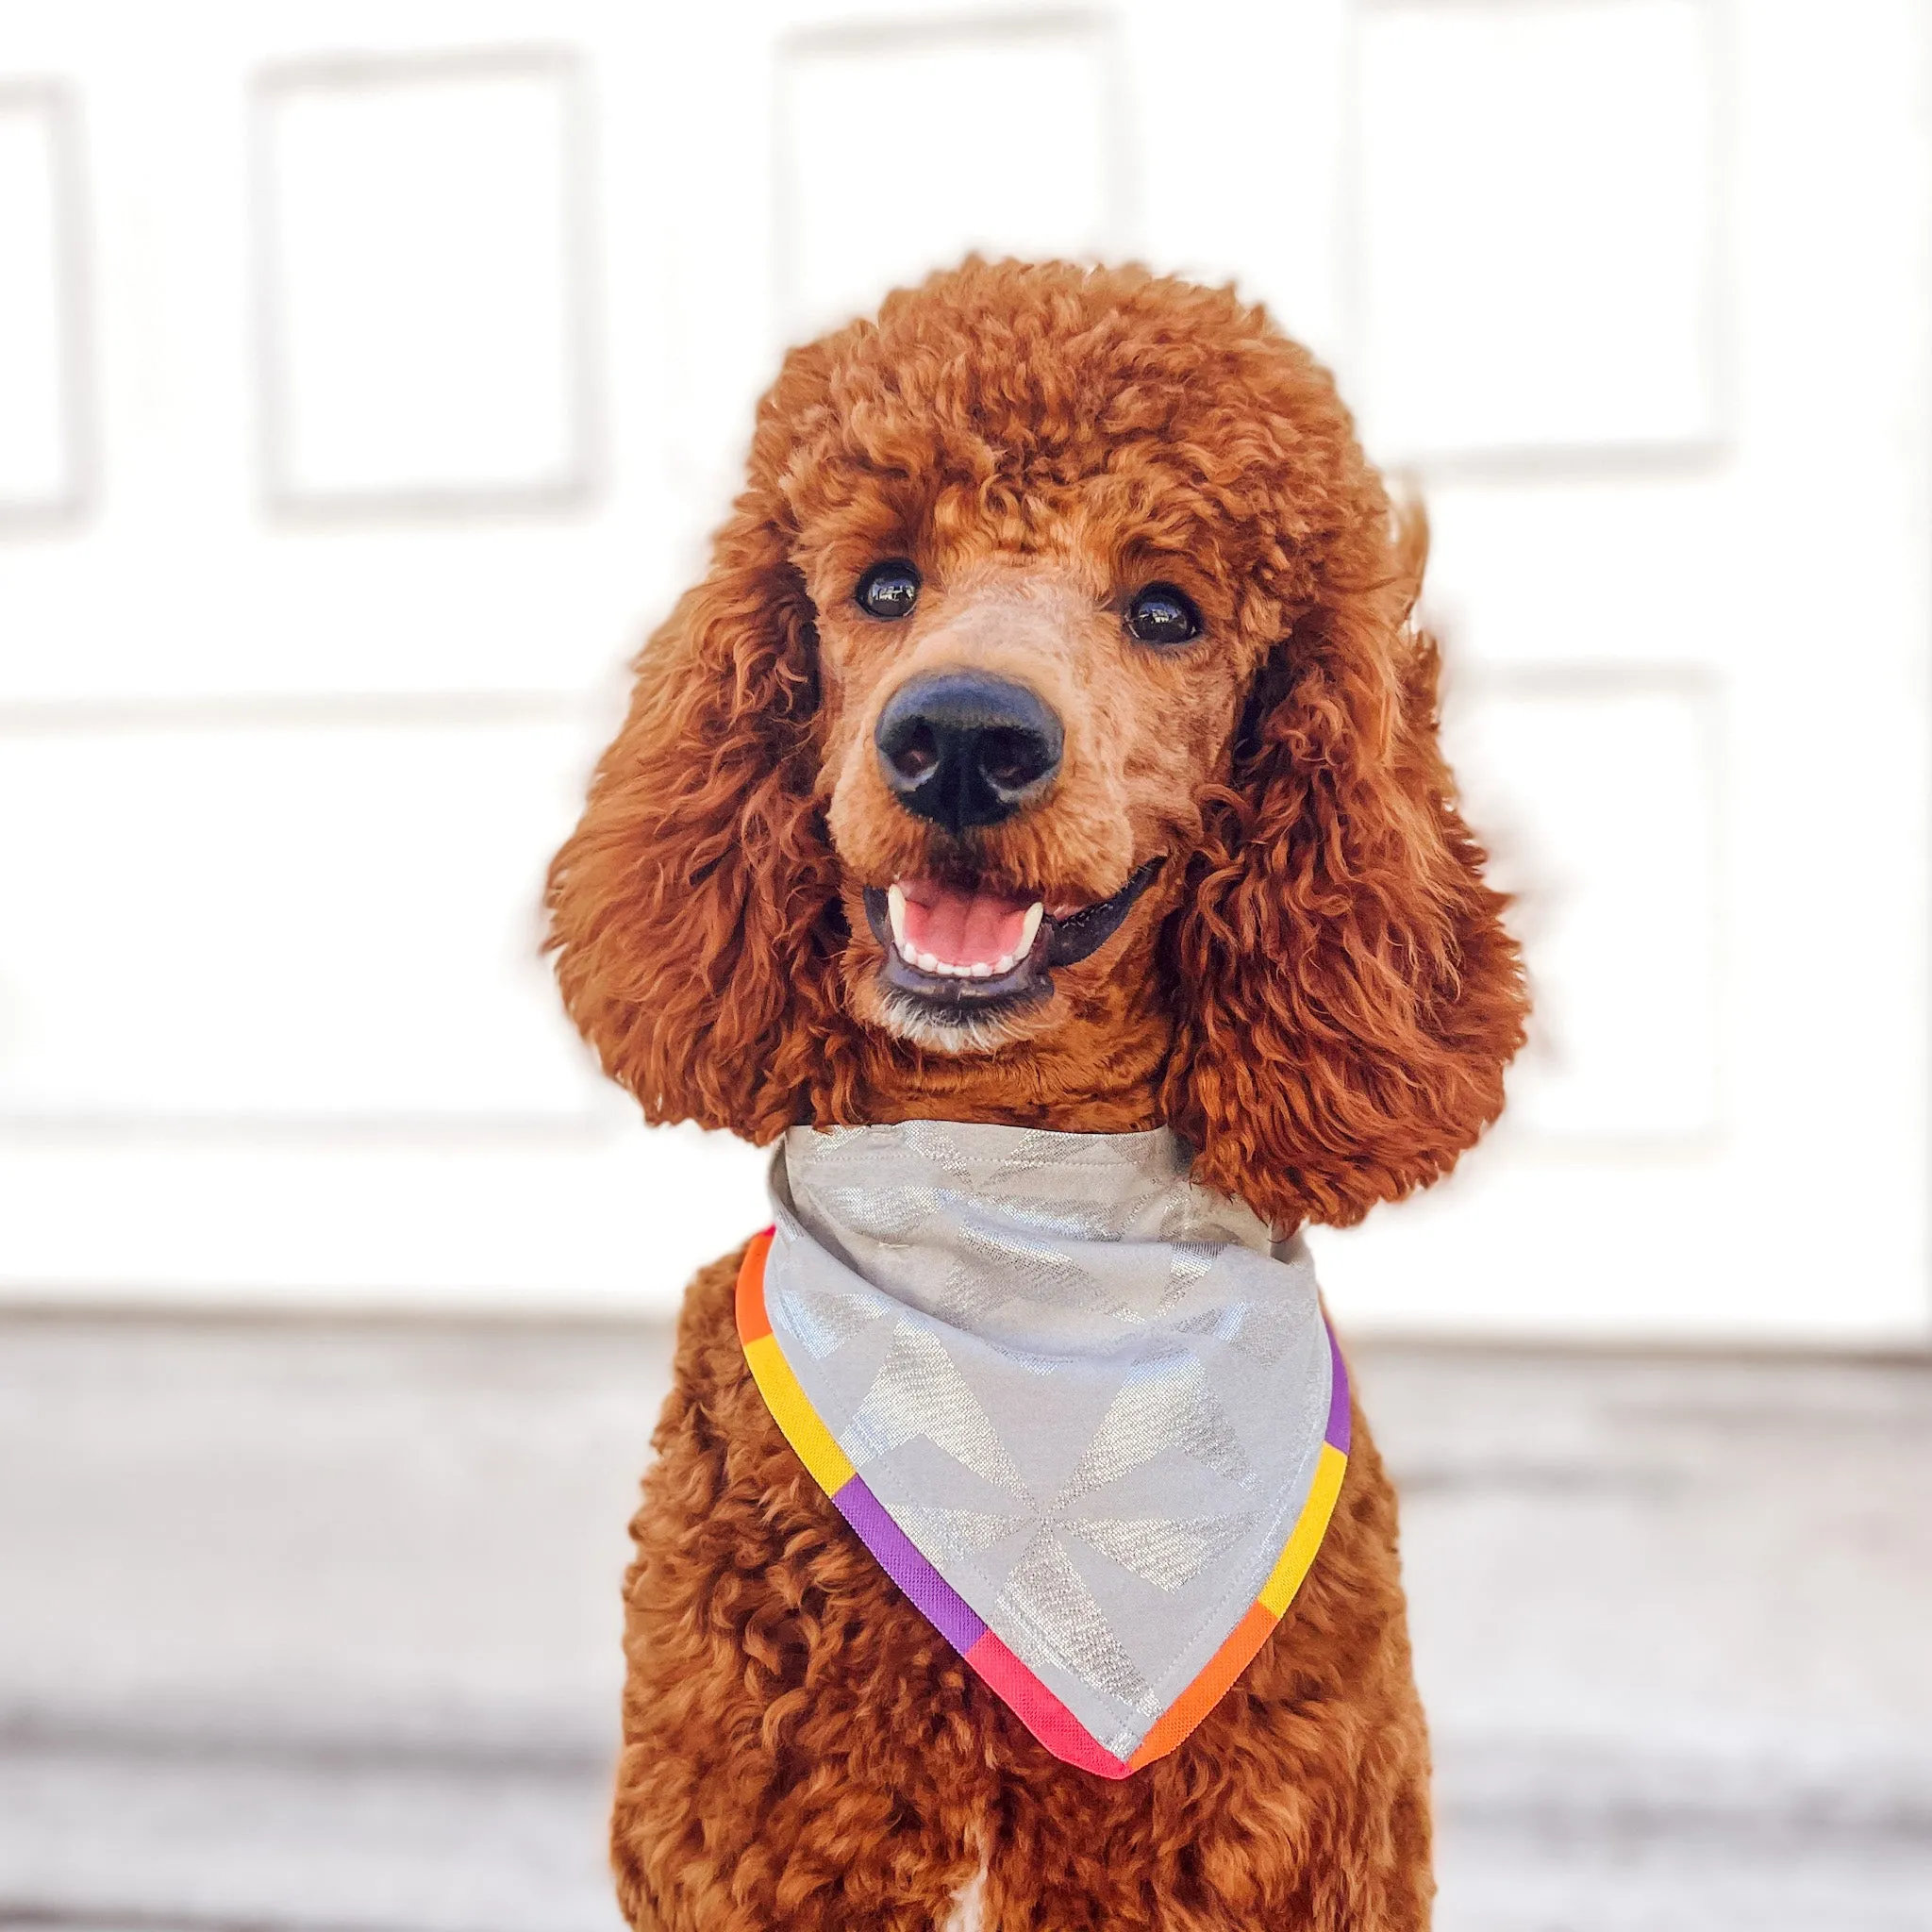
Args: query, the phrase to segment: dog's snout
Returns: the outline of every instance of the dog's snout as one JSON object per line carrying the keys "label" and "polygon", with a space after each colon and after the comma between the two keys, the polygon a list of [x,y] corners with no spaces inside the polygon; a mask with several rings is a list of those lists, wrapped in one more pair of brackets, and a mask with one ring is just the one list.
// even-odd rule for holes
{"label": "dog's snout", "polygon": [[955,834],[1008,819],[1045,792],[1060,764],[1063,743],[1061,721],[1035,692],[1019,683],[973,672],[934,673],[908,680],[885,706],[874,735],[885,783],[908,810]]}

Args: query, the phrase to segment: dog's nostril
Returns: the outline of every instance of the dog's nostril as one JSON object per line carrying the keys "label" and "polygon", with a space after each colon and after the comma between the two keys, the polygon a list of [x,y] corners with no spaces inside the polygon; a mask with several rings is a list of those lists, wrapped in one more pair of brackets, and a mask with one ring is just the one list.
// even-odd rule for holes
{"label": "dog's nostril", "polygon": [[885,754],[893,770],[904,778],[916,781],[931,771],[939,761],[940,754],[936,736],[930,725],[915,719],[904,735],[896,738],[891,749]]}
{"label": "dog's nostril", "polygon": [[894,693],[882,711],[874,737],[883,777],[906,809],[958,835],[970,827],[999,823],[1042,795],[1060,763],[1063,737],[1060,721],[1034,691],[1019,683],[969,672],[948,672],[915,677]]}
{"label": "dog's nostril", "polygon": [[981,771],[996,788],[1017,791],[1040,778],[1053,762],[1053,752],[1041,735],[1026,730],[994,728],[984,733],[980,741],[979,760]]}

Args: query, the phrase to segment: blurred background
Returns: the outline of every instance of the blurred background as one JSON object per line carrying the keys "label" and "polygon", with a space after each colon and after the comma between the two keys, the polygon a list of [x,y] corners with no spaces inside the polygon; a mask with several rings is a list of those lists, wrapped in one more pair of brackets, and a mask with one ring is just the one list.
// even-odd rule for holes
{"label": "blurred background", "polygon": [[1257,296],[1336,368],[1373,453],[1425,498],[1437,535],[1425,605],[1451,653],[1446,730],[1528,945],[1541,1009],[1504,1125],[1435,1193],[1319,1243],[1318,1259],[1402,1491],[1419,1662],[1439,1740],[1444,1924],[1455,1932],[1932,1927],[1932,1281],[1927,1009],[1932,989],[1932,8],[1925,0],[0,0],[0,1925],[108,1932],[612,1932],[599,1842],[616,1715],[618,1574],[683,1279],[762,1223],[762,1156],[688,1130],[644,1131],[575,1042],[536,954],[540,877],[622,703],[622,662],[700,565],[780,350],[964,250],[1138,259]]}

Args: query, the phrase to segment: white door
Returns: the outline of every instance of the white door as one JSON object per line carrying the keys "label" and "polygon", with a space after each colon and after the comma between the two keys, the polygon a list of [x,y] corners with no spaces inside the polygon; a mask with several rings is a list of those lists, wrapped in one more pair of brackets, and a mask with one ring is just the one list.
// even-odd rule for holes
{"label": "white door", "polygon": [[1356,1321],[1639,1332],[1907,1335],[1925,1325],[1926,396],[1925,20],[1909,0],[1317,0],[1264,5],[687,7],[457,0],[43,8],[0,0],[0,1271],[14,1294],[667,1305],[689,1266],[757,1224],[758,1157],[686,1132],[646,1134],[585,1065],[533,956],[537,880],[618,702],[620,658],[698,564],[779,346],[961,248],[1125,256],[1241,284],[1339,365],[1376,454],[1418,478],[1439,531],[1429,599],[1457,667],[1450,723],[1475,813],[1520,889],[1543,1012],[1506,1124],[1452,1186],[1324,1245],[1338,1301]]}

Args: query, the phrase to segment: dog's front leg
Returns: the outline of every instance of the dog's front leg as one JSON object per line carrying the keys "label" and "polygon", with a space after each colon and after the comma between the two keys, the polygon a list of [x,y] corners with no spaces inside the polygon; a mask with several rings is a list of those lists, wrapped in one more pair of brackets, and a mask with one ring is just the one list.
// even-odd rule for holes
{"label": "dog's front leg", "polygon": [[702,1271],[686,1296],[674,1378],[633,1533],[637,1555],[626,1582],[627,1682],[611,1844],[622,1907],[641,1932],[937,1932],[975,1874],[991,1775],[967,1707],[974,1693],[963,1662],[882,1574],[785,1444],[747,1374],[730,1311],[736,1256]]}

